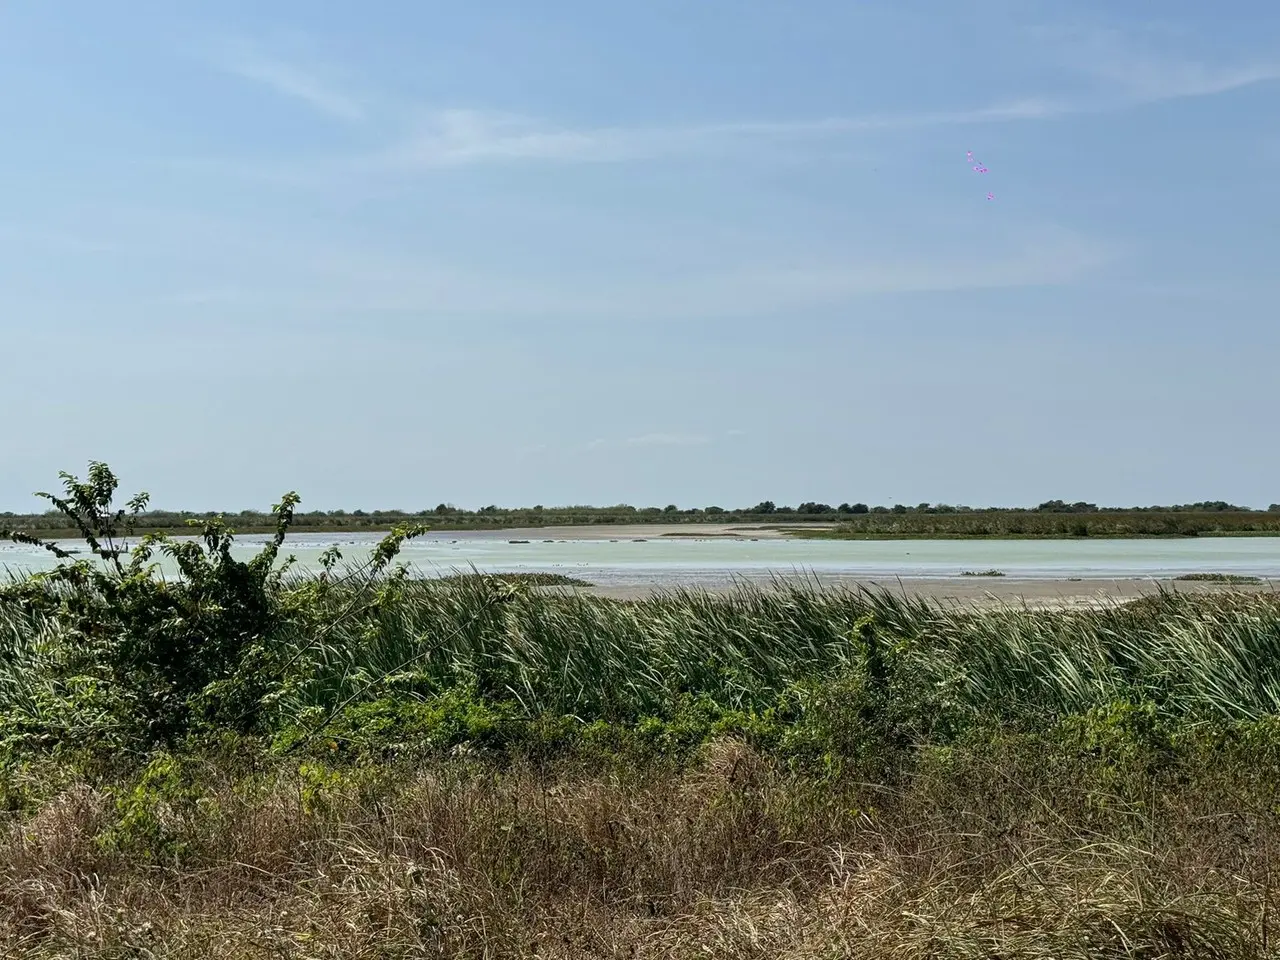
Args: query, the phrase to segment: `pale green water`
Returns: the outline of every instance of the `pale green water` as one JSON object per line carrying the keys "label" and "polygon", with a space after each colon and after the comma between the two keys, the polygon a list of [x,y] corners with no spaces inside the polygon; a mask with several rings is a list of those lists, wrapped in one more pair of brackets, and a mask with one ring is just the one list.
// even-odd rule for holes
{"label": "pale green water", "polygon": [[[1167,577],[1196,572],[1221,572],[1280,578],[1280,538],[1194,538],[1173,540],[847,541],[656,538],[644,540],[557,540],[549,529],[544,540],[510,544],[502,531],[438,536],[407,543],[401,558],[423,576],[446,575],[459,570],[553,572],[581,577],[605,586],[716,585],[738,578],[752,579],[806,572],[823,577],[868,577],[938,578],[957,577],[965,570],[999,569],[1011,578],[1043,579]],[[337,543],[347,560],[362,559],[379,539],[374,535],[300,535],[290,538],[286,551],[297,557],[300,566],[313,568],[322,550]],[[0,544],[0,565],[15,572],[47,569],[56,562],[51,555],[28,547]],[[266,538],[245,536],[238,541],[237,554],[250,556]]]}

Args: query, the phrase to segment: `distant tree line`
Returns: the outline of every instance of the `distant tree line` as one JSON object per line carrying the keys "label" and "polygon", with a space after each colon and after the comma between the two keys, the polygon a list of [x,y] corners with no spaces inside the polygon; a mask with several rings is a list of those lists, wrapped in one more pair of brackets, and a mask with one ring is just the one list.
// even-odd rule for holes
{"label": "distant tree line", "polygon": [[[382,529],[414,521],[426,522],[437,528],[450,528],[663,522],[742,521],[800,522],[825,521],[857,522],[863,515],[934,516],[957,515],[989,516],[1162,514],[1239,515],[1280,514],[1280,503],[1261,511],[1219,500],[1164,506],[1108,507],[1082,501],[1047,500],[1034,507],[974,507],[941,503],[871,505],[861,502],[845,502],[835,505],[810,500],[794,505],[765,500],[746,508],[727,508],[717,505],[686,509],[673,504],[639,508],[625,503],[602,507],[582,506],[503,508],[492,504],[472,511],[445,502],[417,512],[400,509],[297,511],[294,526],[300,531]],[[179,530],[196,521],[219,515],[217,511],[175,511],[153,510],[139,516],[139,530]],[[0,513],[7,528],[30,532],[63,530],[67,521],[56,510],[38,514]],[[230,523],[243,533],[274,528],[270,514],[247,510],[227,516]]]}

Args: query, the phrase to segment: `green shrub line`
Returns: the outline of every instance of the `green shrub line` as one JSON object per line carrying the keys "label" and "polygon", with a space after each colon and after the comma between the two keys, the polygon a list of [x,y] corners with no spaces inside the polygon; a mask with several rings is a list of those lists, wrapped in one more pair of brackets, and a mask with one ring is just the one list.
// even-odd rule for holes
{"label": "green shrub line", "polygon": [[[792,536],[843,539],[994,539],[1099,537],[1126,538],[1209,536],[1280,536],[1280,503],[1263,510],[1217,501],[1167,505],[1117,507],[1049,500],[1034,507],[973,507],[940,503],[882,506],[844,502],[837,506],[811,501],[789,506],[766,500],[749,507],[638,507],[622,503],[612,506],[502,507],[491,505],[473,511],[443,503],[426,510],[362,510],[296,511],[290,523],[301,532],[334,534],[371,533],[424,524],[440,531],[546,529],[569,526],[684,525],[689,530],[665,536],[749,536],[747,525],[764,525]],[[56,508],[39,514],[0,513],[0,524],[27,535],[53,539],[76,539],[81,529]],[[138,533],[179,534],[224,517],[217,512],[144,509],[134,518]],[[277,528],[274,514],[244,509],[231,517],[237,530],[245,534],[273,534]],[[743,527],[729,534],[705,533],[708,524]]]}
{"label": "green shrub line", "polygon": [[1259,584],[1263,582],[1261,578],[1255,576],[1231,574],[1212,572],[1202,572],[1181,575],[1173,578],[1177,581],[1192,582],[1208,582],[1238,585],[1253,584]]}
{"label": "green shrub line", "polygon": [[593,586],[592,583],[583,579],[560,574],[537,572],[499,572],[490,574],[473,573],[459,574],[428,578],[428,582],[440,585],[452,586],[486,577],[495,582],[521,585],[529,587],[565,587],[584,588]]}

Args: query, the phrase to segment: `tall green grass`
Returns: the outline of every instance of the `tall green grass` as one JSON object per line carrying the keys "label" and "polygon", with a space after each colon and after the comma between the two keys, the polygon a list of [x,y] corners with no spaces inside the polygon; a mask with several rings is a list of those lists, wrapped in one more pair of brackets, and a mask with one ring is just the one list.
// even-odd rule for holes
{"label": "tall green grass", "polygon": [[893,647],[901,675],[923,695],[944,686],[958,707],[976,714],[1080,713],[1121,698],[1148,700],[1170,715],[1189,719],[1249,719],[1280,711],[1280,598],[1274,595],[1201,598],[1168,592],[1133,605],[1063,613],[1014,608],[978,612],[864,590],[742,589],[727,597],[682,591],[638,603],[621,604],[589,597],[553,598],[526,595],[498,610],[485,609],[480,592],[417,591],[389,610],[365,644],[353,634],[337,641],[333,666],[344,674],[376,673],[423,653],[418,675],[429,689],[473,676],[489,694],[513,694],[530,711],[572,712],[595,716],[624,715],[659,710],[679,694],[704,695],[729,708],[762,710],[790,685],[860,664],[865,653],[855,627],[868,619]]}
{"label": "tall green grass", "polygon": [[[666,714],[679,701],[698,698],[726,711],[765,712],[798,685],[825,683],[838,676],[867,673],[869,631],[893,672],[895,697],[940,705],[955,719],[986,717],[1020,721],[1061,718],[1121,701],[1148,703],[1162,716],[1181,723],[1246,720],[1280,712],[1280,594],[1193,596],[1168,590],[1132,604],[1073,611],[1039,611],[1017,606],[982,611],[863,589],[817,589],[779,584],[768,590],[744,585],[726,596],[682,590],[635,602],[522,590],[495,591],[495,580],[476,576],[451,583],[392,581],[378,604],[353,609],[341,589],[318,594],[310,632],[284,621],[273,639],[296,670],[277,693],[281,722],[302,722],[346,706],[387,698],[422,700],[464,688],[484,701],[511,703],[527,717],[549,714],[592,720],[628,721]],[[56,642],[52,622],[11,606],[0,609],[0,707],[40,715],[53,695],[45,673],[47,653]],[[296,579],[281,589],[294,592],[307,586]]]}

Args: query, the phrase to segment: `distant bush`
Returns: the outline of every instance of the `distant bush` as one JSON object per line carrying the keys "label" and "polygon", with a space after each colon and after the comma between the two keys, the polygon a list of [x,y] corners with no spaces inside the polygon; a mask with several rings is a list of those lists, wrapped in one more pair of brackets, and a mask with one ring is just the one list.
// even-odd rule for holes
{"label": "distant bush", "polygon": [[1259,577],[1252,576],[1210,572],[1186,574],[1176,577],[1176,581],[1207,582],[1234,584],[1255,584],[1263,582]]}
{"label": "distant bush", "polygon": [[1069,504],[1061,500],[1051,500],[1040,504],[1036,509],[1039,512],[1070,513],[1077,513],[1096,512],[1098,508],[1096,504],[1081,502]]}

